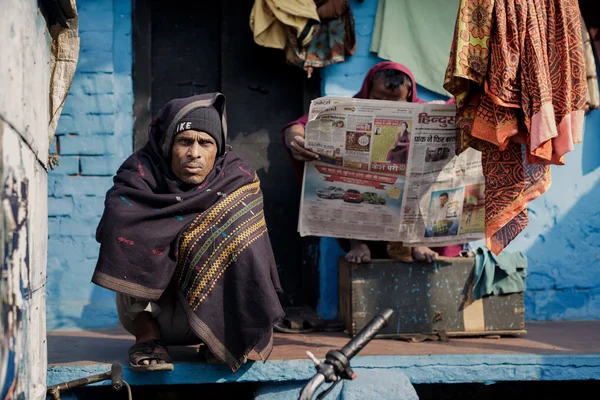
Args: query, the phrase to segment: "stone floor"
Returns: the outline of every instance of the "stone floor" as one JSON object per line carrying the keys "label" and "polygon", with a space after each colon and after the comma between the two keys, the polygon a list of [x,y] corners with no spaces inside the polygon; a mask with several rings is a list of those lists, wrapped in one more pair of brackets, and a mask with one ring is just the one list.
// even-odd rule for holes
{"label": "stone floor", "polygon": [[[600,321],[528,323],[526,327],[527,333],[521,337],[483,338],[451,338],[448,342],[428,341],[417,343],[393,340],[374,340],[360,352],[360,356],[399,356],[434,355],[503,354],[552,354],[556,355],[581,354],[600,354]],[[49,366],[79,365],[118,362],[126,362],[128,349],[133,343],[133,337],[122,329],[100,331],[56,331],[48,333],[48,358]],[[274,341],[275,345],[270,360],[306,360],[306,349],[322,359],[328,350],[341,348],[350,338],[342,333],[315,333],[303,335],[284,334],[276,333]],[[170,351],[175,361],[194,361],[196,356],[194,347],[171,347]]]}
{"label": "stone floor", "polygon": [[[370,374],[400,373],[406,375],[412,384],[479,383],[508,382],[600,380],[600,321],[526,323],[527,334],[519,337],[485,338],[451,338],[448,342],[430,341],[416,343],[386,339],[373,340],[351,363],[359,378],[365,381]],[[259,384],[263,386],[289,384],[300,385],[316,372],[305,354],[309,350],[322,359],[328,350],[341,348],[350,338],[342,333],[316,333],[304,335],[276,334],[274,351],[267,362],[249,362],[233,374],[226,366],[206,364],[199,361],[194,347],[169,347],[175,366],[174,372],[142,373],[128,370],[127,351],[134,339],[125,331],[117,330],[48,332],[48,386],[108,371],[112,363],[122,363],[124,379],[132,385],[191,385],[221,383]]]}

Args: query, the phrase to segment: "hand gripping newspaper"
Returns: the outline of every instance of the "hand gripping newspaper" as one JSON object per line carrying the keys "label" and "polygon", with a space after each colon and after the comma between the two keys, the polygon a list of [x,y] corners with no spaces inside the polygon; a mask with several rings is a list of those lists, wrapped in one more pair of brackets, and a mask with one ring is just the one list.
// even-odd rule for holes
{"label": "hand gripping newspaper", "polygon": [[298,231],[302,237],[311,235],[366,240],[401,241],[409,245],[444,246],[463,243],[484,238],[485,227],[484,182],[480,152],[471,148],[456,156],[456,106],[452,104],[423,104],[335,97],[322,97],[312,101],[305,133],[306,148],[320,155],[320,161],[305,163]]}

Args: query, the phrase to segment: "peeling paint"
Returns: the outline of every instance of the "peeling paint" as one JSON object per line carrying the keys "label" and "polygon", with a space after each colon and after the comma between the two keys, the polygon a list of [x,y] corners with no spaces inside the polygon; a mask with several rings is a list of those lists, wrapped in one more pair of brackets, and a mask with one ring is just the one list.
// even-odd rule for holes
{"label": "peeling paint", "polygon": [[4,39],[2,46],[4,57],[0,66],[0,80],[3,94],[0,98],[0,355],[0,398],[4,400],[40,400],[45,398],[47,361],[45,317],[47,241],[47,196],[48,186],[46,165],[48,160],[49,90],[50,80],[50,48],[51,40],[44,17],[39,10],[37,0],[3,2],[2,16],[8,23],[0,25],[0,36]]}
{"label": "peeling paint", "polygon": [[26,348],[23,339],[23,334],[26,330],[26,305],[25,300],[30,290],[28,275],[29,264],[28,249],[27,210],[27,179],[20,180],[19,176],[23,176],[22,171],[20,174],[8,166],[8,171],[3,171],[3,184],[1,196],[2,216],[2,267],[0,279],[0,333],[2,331],[0,351],[0,388],[2,388],[2,398],[12,398],[14,394],[23,394],[27,396],[27,380],[24,381],[22,361],[25,357]]}
{"label": "peeling paint", "polygon": [[45,315],[45,298],[47,247],[47,172],[43,164],[20,134],[0,118],[1,167],[0,194],[0,225],[2,250],[0,254],[2,261],[0,284],[0,393],[9,392],[11,396],[0,398],[36,400],[45,398],[45,370],[47,365]]}

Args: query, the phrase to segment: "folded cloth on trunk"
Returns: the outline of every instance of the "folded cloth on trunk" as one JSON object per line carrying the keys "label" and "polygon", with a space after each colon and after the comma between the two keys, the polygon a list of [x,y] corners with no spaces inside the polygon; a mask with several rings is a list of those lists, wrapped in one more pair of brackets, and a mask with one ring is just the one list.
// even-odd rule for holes
{"label": "folded cloth on trunk", "polygon": [[526,288],[527,262],[526,256],[522,252],[510,253],[504,252],[497,256],[488,249],[484,247],[479,247],[476,251],[475,259],[474,282],[472,293],[474,299],[479,299],[486,296],[524,292]]}

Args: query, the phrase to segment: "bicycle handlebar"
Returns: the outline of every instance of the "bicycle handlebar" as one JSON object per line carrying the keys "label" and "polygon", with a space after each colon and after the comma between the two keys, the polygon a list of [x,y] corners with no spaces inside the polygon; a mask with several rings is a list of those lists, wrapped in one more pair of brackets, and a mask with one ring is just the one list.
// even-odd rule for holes
{"label": "bicycle handlebar", "polygon": [[381,329],[385,328],[393,313],[392,309],[387,309],[377,315],[359,332],[355,338],[348,343],[340,350],[349,360],[362,350],[377,334]]}
{"label": "bicycle handlebar", "polygon": [[339,351],[331,351],[327,354],[325,362],[322,362],[316,365],[317,373],[307,383],[301,391],[299,400],[311,400],[317,390],[323,383],[332,381],[332,375],[339,380],[341,375],[346,379],[350,376],[353,380],[353,373],[349,365],[349,361],[365,347],[377,334],[381,330],[386,327],[393,313],[392,309],[386,309],[382,313],[378,314],[349,342]]}
{"label": "bicycle handlebar", "polygon": [[325,376],[321,373],[317,373],[311,378],[303,388],[300,394],[299,400],[311,400],[318,388],[326,381]]}

